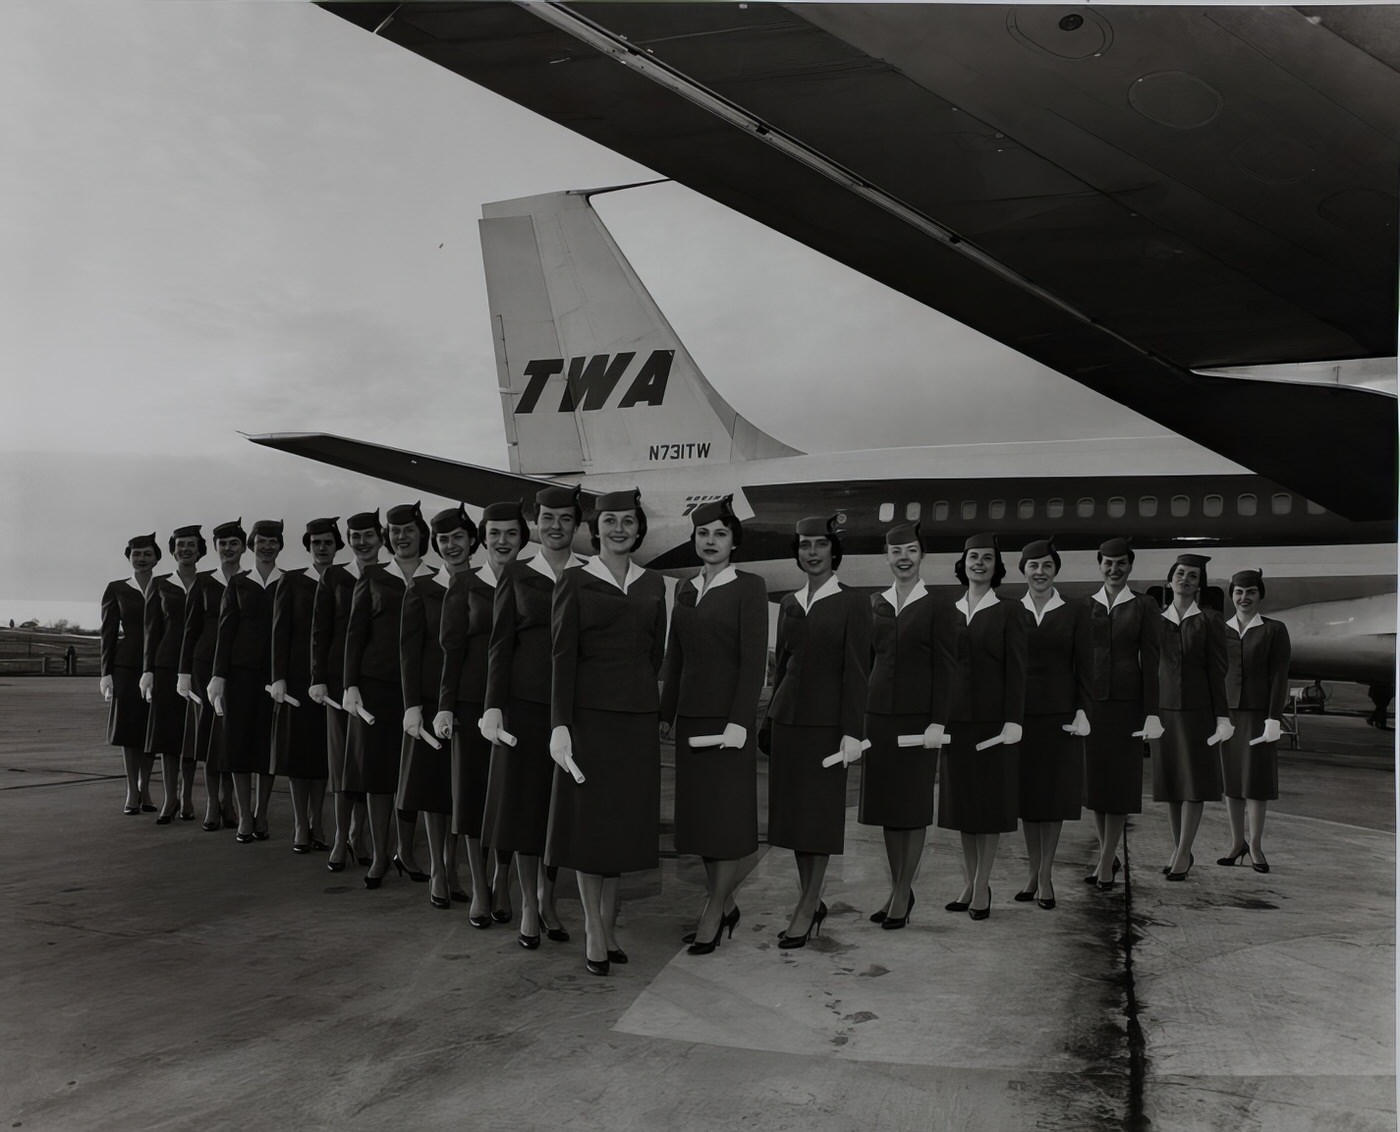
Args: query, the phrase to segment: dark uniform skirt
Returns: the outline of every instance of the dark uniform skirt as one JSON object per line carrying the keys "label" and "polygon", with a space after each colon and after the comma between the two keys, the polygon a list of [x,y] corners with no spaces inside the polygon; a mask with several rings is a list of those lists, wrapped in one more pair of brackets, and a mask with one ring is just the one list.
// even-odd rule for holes
{"label": "dark uniform skirt", "polygon": [[226,678],[225,711],[223,727],[224,770],[237,774],[272,774],[272,735],[275,704],[267,693],[264,676],[254,670],[234,667]]}
{"label": "dark uniform skirt", "polygon": [[491,747],[484,819],[481,829],[482,841],[499,851],[542,856],[546,846],[549,811],[555,765],[549,753],[550,723],[550,705],[511,699],[504,714],[505,728],[518,740],[515,748],[496,743]]}
{"label": "dark uniform skirt", "polygon": [[109,745],[147,750],[145,746],[148,720],[148,706],[141,695],[139,687],[140,673],[133,669],[118,666],[114,668],[112,692],[108,707],[107,741]]}
{"label": "dark uniform skirt", "polygon": [[902,734],[922,734],[930,722],[926,715],[897,715],[869,714],[865,716],[866,736],[872,745],[862,756],[859,823],[895,829],[913,829],[928,827],[933,821],[938,751],[925,748],[899,748],[896,738]]}
{"label": "dark uniform skirt", "polygon": [[983,751],[975,750],[976,744],[999,734],[1003,726],[1001,722],[950,721],[947,729],[953,741],[941,749],[939,775],[941,786],[938,802],[938,827],[982,834],[1014,832],[1018,823],[1019,745],[1000,744]]}
{"label": "dark uniform skirt", "polygon": [[1251,747],[1249,741],[1262,735],[1267,712],[1259,710],[1237,710],[1230,710],[1230,719],[1235,728],[1233,737],[1221,745],[1221,758],[1224,794],[1229,797],[1257,800],[1274,800],[1278,798],[1278,764],[1277,743],[1266,743]]}
{"label": "dark uniform skirt", "polygon": [[[450,783],[454,834],[482,840],[493,746],[480,735],[478,724],[483,705],[477,703],[458,704],[453,732]],[[508,725],[507,729],[516,734]]]}
{"label": "dark uniform skirt", "polygon": [[1219,801],[1222,794],[1221,762],[1219,753],[1205,743],[1215,729],[1215,718],[1209,708],[1181,710],[1163,709],[1160,714],[1165,733],[1153,745],[1153,799],[1160,802]]}
{"label": "dark uniform skirt", "polygon": [[343,792],[346,760],[347,718],[344,712],[326,705],[323,710],[325,719],[327,765],[327,789],[333,793]]}
{"label": "dark uniform skirt", "polygon": [[584,873],[610,875],[656,868],[659,859],[660,761],[657,714],[617,712],[577,708],[571,730],[575,760],[586,781],[580,785],[561,768],[555,767],[545,860],[548,866],[569,867]]}
{"label": "dark uniform skirt", "polygon": [[207,663],[196,662],[191,678],[191,692],[198,697],[198,702],[186,700],[184,732],[183,736],[182,757],[209,763],[207,771],[222,772],[222,727],[214,727],[216,717],[206,697],[206,690],[211,674]]}
{"label": "dark uniform skirt", "polygon": [[1091,720],[1091,732],[1085,741],[1084,806],[1095,812],[1107,814],[1137,814],[1142,812],[1143,780],[1143,739],[1132,737],[1132,733],[1142,729],[1145,717],[1143,700],[1098,700],[1094,705]]}
{"label": "dark uniform skirt", "polygon": [[147,731],[144,742],[146,751],[172,756],[180,755],[183,750],[186,700],[176,692],[177,675],[173,670],[158,668],[153,671],[154,683],[151,702],[149,706]]}
{"label": "dark uniform skirt", "polygon": [[1042,822],[1080,819],[1085,759],[1083,739],[1065,732],[1062,727],[1068,722],[1062,712],[1048,715],[1029,715],[1024,719],[1022,740],[1019,744],[1019,815],[1022,821]]}
{"label": "dark uniform skirt", "polygon": [[326,710],[311,701],[306,688],[289,686],[287,693],[299,701],[300,706],[295,707],[288,703],[274,706],[273,750],[276,773],[299,779],[324,779],[328,777],[327,751]]}
{"label": "dark uniform skirt", "polygon": [[721,734],[727,725],[727,719],[679,716],[674,727],[676,782],[675,817],[675,846],[677,852],[733,861],[757,851],[757,771],[756,732],[750,726],[743,748],[689,748],[689,737]]}
{"label": "dark uniform skirt", "polygon": [[768,844],[788,848],[800,853],[843,854],[847,776],[847,768],[839,764],[824,768],[821,761],[839,751],[842,731],[839,725],[821,726],[786,725],[775,721],[772,726],[769,782]]}
{"label": "dark uniform skirt", "polygon": [[396,682],[387,682],[362,676],[359,687],[365,710],[376,718],[372,726],[357,715],[347,720],[346,754],[343,793],[393,795],[397,792],[401,751],[403,704],[401,686]]}
{"label": "dark uniform skirt", "polygon": [[[454,813],[454,761],[455,739],[437,750],[421,739],[415,740],[406,733],[401,733],[401,761],[396,806],[399,810],[447,814]],[[428,730],[437,712],[436,702],[424,702],[422,706],[424,731]]]}

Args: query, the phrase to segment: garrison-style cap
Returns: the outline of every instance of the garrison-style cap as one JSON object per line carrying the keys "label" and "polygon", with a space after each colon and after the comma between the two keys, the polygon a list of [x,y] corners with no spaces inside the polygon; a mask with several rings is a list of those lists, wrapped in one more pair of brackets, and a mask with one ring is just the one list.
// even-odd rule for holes
{"label": "garrison-style cap", "polygon": [[433,516],[430,525],[430,529],[433,536],[450,533],[460,529],[466,529],[474,539],[477,533],[476,526],[463,506],[460,504],[456,507],[443,510]]}
{"label": "garrison-style cap", "polygon": [[1196,568],[1204,568],[1211,558],[1208,556],[1192,553],[1184,553],[1178,555],[1174,563],[1174,567],[1178,565]]}
{"label": "garrison-style cap", "polygon": [[1059,567],[1059,558],[1057,550],[1052,539],[1039,539],[1026,544],[1021,551],[1019,563],[1020,570],[1024,573],[1025,567],[1028,561],[1048,557],[1055,559],[1057,571]]}
{"label": "garrison-style cap", "polygon": [[338,525],[339,517],[324,517],[310,520],[306,524],[302,540],[303,547],[309,551],[310,540],[313,535],[333,534],[335,540],[336,548],[340,549],[344,544]]}
{"label": "garrison-style cap", "polygon": [[641,509],[640,490],[634,488],[606,493],[596,498],[593,511],[595,515],[604,512],[614,512]]}
{"label": "garrison-style cap", "polygon": [[501,522],[517,521],[523,531],[528,529],[528,523],[523,509],[522,500],[494,502],[488,505],[482,510],[482,524],[488,521]]}
{"label": "garrison-style cap", "polygon": [[709,501],[698,506],[691,512],[692,526],[697,527],[725,519],[739,521],[732,508],[733,495],[731,493],[718,500]]}
{"label": "garrison-style cap", "polygon": [[1263,575],[1261,569],[1246,569],[1237,572],[1230,578],[1230,587],[1263,587]]}
{"label": "garrison-style cap", "polygon": [[405,525],[412,522],[424,523],[424,518],[421,511],[421,501],[410,504],[397,505],[389,508],[386,513],[386,523],[398,525]]}
{"label": "garrison-style cap", "polygon": [[580,506],[580,498],[582,490],[579,485],[556,485],[542,488],[535,496],[535,508],[544,507],[555,509],[561,509]]}
{"label": "garrison-style cap", "polygon": [[283,520],[258,520],[253,525],[250,533],[252,537],[273,537],[281,539],[283,537],[284,525]]}
{"label": "garrison-style cap", "polygon": [[993,549],[999,553],[1000,549],[996,534],[983,532],[969,536],[964,545],[964,553],[974,549]]}
{"label": "garrison-style cap", "polygon": [[346,531],[357,530],[373,530],[383,534],[382,527],[379,517],[378,509],[371,512],[363,512],[352,515],[346,521]]}
{"label": "garrison-style cap", "polygon": [[248,539],[247,533],[243,527],[241,517],[236,520],[220,524],[214,527],[212,533],[215,540],[235,537],[246,543]]}
{"label": "garrison-style cap", "polygon": [[1123,537],[1115,537],[1107,540],[1100,545],[1098,552],[1101,557],[1120,557],[1129,555],[1131,551],[1131,539]]}
{"label": "garrison-style cap", "polygon": [[171,539],[185,538],[198,538],[202,537],[201,530],[201,525],[195,524],[175,528],[172,532]]}
{"label": "garrison-style cap", "polygon": [[139,535],[129,538],[126,548],[128,552],[137,549],[153,549],[160,550],[156,540],[156,534],[153,532],[148,535]]}
{"label": "garrison-style cap", "polygon": [[918,521],[911,523],[900,523],[888,529],[885,534],[884,540],[885,546],[897,546],[918,543],[922,550],[921,527]]}
{"label": "garrison-style cap", "polygon": [[795,534],[800,537],[824,536],[829,537],[837,536],[841,532],[836,528],[837,518],[834,514],[830,517],[810,516],[798,520],[795,527]]}

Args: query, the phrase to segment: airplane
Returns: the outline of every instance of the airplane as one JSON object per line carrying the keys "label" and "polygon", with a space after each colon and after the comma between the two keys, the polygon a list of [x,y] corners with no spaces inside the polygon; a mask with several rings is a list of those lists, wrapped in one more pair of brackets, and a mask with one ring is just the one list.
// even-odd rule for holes
{"label": "airplane", "polygon": [[1285,487],[1178,437],[950,445],[814,454],[800,452],[744,419],[706,379],[602,222],[590,198],[617,188],[561,192],[486,204],[479,222],[510,471],[488,468],[325,434],[283,433],[250,436],[253,442],[479,506],[500,499],[527,498],[547,483],[580,484],[587,496],[638,485],[650,527],[639,560],[675,576],[695,570],[689,514],[699,503],[731,494],[745,526],[742,566],[763,576],[772,597],[794,589],[800,581],[790,551],[791,530],[802,515],[835,515],[843,533],[842,579],[851,585],[885,587],[883,532],[896,521],[918,520],[930,555],[927,581],[953,587],[952,562],[969,533],[995,531],[1007,555],[1031,539],[1053,536],[1063,559],[1061,591],[1075,597],[1098,588],[1095,548],[1111,535],[1131,534],[1136,555],[1134,585],[1160,584],[1183,548],[1211,553],[1217,583],[1237,568],[1262,567],[1271,611],[1293,631],[1293,675],[1370,683],[1382,713],[1393,692],[1396,608],[1395,539],[1391,521],[1347,519]]}

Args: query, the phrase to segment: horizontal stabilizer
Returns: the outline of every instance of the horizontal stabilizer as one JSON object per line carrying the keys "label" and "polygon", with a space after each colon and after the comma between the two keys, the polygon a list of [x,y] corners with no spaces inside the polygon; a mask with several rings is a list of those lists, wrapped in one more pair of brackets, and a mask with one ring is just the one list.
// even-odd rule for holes
{"label": "horizontal stabilizer", "polygon": [[246,436],[252,442],[376,478],[478,506],[501,500],[532,498],[539,489],[557,481],[531,477],[321,433],[275,433]]}

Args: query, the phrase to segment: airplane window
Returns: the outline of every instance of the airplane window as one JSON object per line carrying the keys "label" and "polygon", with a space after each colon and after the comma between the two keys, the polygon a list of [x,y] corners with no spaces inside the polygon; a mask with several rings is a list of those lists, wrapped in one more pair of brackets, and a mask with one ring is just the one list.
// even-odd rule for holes
{"label": "airplane window", "polygon": [[1122,497],[1112,497],[1107,502],[1107,513],[1109,517],[1114,519],[1121,518],[1126,514],[1126,500]]}
{"label": "airplane window", "polygon": [[1017,518],[1024,520],[1034,519],[1035,514],[1035,501],[1028,499],[1024,499],[1018,502],[1017,513]]}
{"label": "airplane window", "polygon": [[1220,516],[1223,512],[1223,497],[1218,494],[1209,494],[1204,497],[1203,504],[1203,512],[1206,517],[1214,518]]}
{"label": "airplane window", "polygon": [[1306,510],[1308,514],[1317,515],[1326,514],[1326,508],[1309,500],[1306,503]]}
{"label": "airplane window", "polygon": [[1092,518],[1095,510],[1095,500],[1091,498],[1086,497],[1078,500],[1077,507],[1077,515],[1081,518]]}
{"label": "airplane window", "polygon": [[1046,509],[1046,517],[1050,519],[1057,519],[1063,516],[1064,508],[1064,500],[1057,498],[1047,500]]}
{"label": "airplane window", "polygon": [[1257,497],[1251,493],[1243,493],[1238,496],[1237,505],[1237,513],[1242,516],[1254,516],[1257,512]]}
{"label": "airplane window", "polygon": [[921,504],[916,501],[908,504],[905,510],[906,520],[911,521],[918,521],[921,511]]}
{"label": "airplane window", "polygon": [[1155,517],[1158,507],[1158,499],[1154,496],[1143,496],[1139,498],[1138,509],[1139,516],[1146,517]]}
{"label": "airplane window", "polygon": [[935,521],[940,522],[947,521],[950,513],[950,508],[947,501],[939,501],[934,504],[933,515]]}
{"label": "airplane window", "polygon": [[1172,497],[1170,504],[1170,509],[1172,517],[1183,517],[1189,515],[1190,511],[1190,498],[1184,495],[1178,495]]}
{"label": "airplane window", "polygon": [[888,502],[881,505],[879,511],[879,521],[883,523],[888,523],[893,519],[895,508],[894,504]]}
{"label": "airplane window", "polygon": [[1271,505],[1272,513],[1276,515],[1286,515],[1291,513],[1293,501],[1290,493],[1276,493],[1272,496]]}
{"label": "airplane window", "polygon": [[999,520],[1004,518],[1006,509],[1005,501],[1001,500],[994,500],[989,503],[988,518],[995,520]]}
{"label": "airplane window", "polygon": [[961,518],[964,520],[971,520],[977,518],[978,506],[976,501],[969,500],[962,503],[961,508]]}

